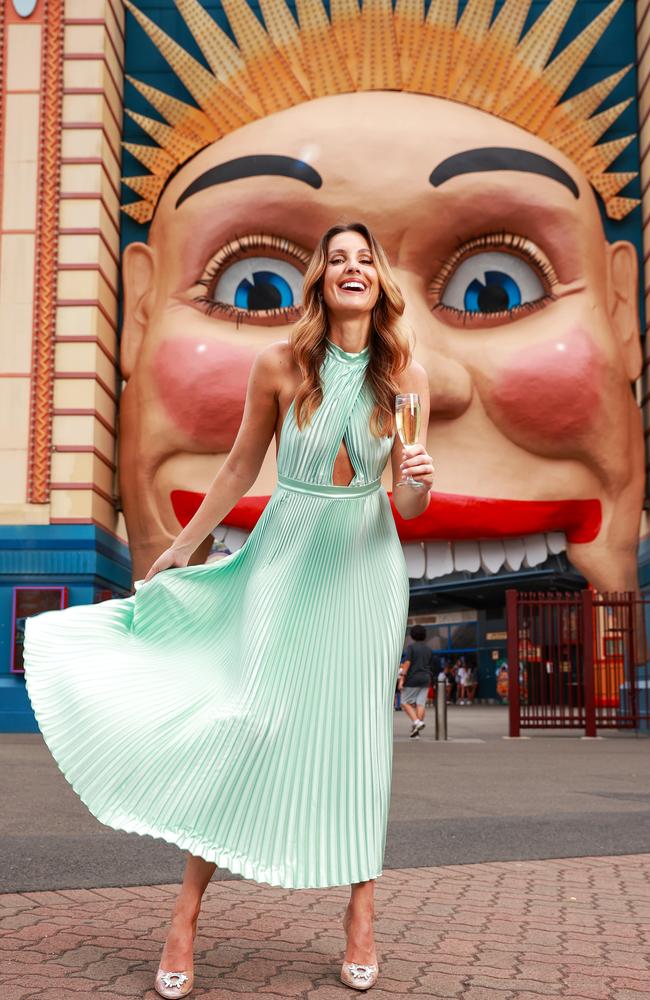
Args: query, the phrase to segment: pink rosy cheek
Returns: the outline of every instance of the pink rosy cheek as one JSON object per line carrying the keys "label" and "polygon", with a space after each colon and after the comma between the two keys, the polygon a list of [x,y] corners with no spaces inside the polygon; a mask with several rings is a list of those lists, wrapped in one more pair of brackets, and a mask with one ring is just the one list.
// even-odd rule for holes
{"label": "pink rosy cheek", "polygon": [[230,450],[234,442],[242,417],[249,373],[257,352],[254,348],[235,347],[226,342],[211,341],[203,338],[171,338],[161,343],[155,353],[152,368],[164,407],[175,424],[188,436],[211,452],[220,453]]}
{"label": "pink rosy cheek", "polygon": [[592,428],[600,411],[604,384],[605,360],[587,332],[581,328],[576,328],[563,335],[517,352],[508,359],[507,365],[501,368],[494,381],[491,402],[511,427],[515,426],[547,439],[556,439],[562,436],[578,436]]}

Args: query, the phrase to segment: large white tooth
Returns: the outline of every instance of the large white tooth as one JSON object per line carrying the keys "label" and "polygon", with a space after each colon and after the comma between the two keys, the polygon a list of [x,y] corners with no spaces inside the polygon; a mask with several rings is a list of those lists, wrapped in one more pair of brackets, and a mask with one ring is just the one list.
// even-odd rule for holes
{"label": "large white tooth", "polygon": [[512,571],[518,571],[520,568],[526,553],[524,543],[522,538],[504,538],[504,545],[506,561],[506,566]]}
{"label": "large white tooth", "polygon": [[499,539],[489,539],[487,540],[481,540],[479,544],[480,549],[481,563],[484,571],[491,573],[497,573],[503,564],[505,559],[505,552],[503,542]]}
{"label": "large white tooth", "polygon": [[566,536],[564,532],[550,532],[546,534],[546,541],[549,552],[553,554],[557,554],[566,550],[567,541],[566,540]]}
{"label": "large white tooth", "polygon": [[409,578],[414,579],[419,579],[423,577],[425,570],[425,555],[422,543],[406,543],[402,546],[407,568]]}
{"label": "large white tooth", "polygon": [[453,572],[454,567],[452,550],[449,541],[426,542],[426,578],[431,579],[446,575],[447,574]]}
{"label": "large white tooth", "polygon": [[205,564],[217,561],[226,557],[229,554],[224,550],[212,549],[205,560]]}
{"label": "large white tooth", "polygon": [[539,565],[544,562],[548,555],[548,551],[544,534],[537,533],[535,534],[527,535],[523,538],[525,551],[524,565],[530,568]]}
{"label": "large white tooth", "polygon": [[210,532],[217,541],[223,541],[224,538],[228,529],[228,526],[224,524],[219,524]]}
{"label": "large white tooth", "polygon": [[459,571],[465,571],[476,572],[480,567],[480,555],[478,542],[470,540],[462,540],[453,542],[453,553],[455,569]]}
{"label": "large white tooth", "polygon": [[223,540],[226,545],[230,549],[231,553],[241,548],[251,532],[235,527],[228,526],[225,536]]}

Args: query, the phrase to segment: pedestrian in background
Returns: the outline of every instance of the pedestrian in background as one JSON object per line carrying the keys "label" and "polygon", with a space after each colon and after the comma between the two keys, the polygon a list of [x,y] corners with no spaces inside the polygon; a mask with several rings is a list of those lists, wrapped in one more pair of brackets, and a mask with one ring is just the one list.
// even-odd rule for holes
{"label": "pedestrian in background", "polygon": [[476,665],[472,664],[467,669],[467,673],[465,683],[465,688],[466,696],[468,700],[468,704],[472,704],[476,696],[478,684],[478,669]]}
{"label": "pedestrian in background", "polygon": [[461,660],[457,662],[457,668],[456,677],[458,688],[458,704],[466,704],[466,686],[468,675],[468,671],[463,660]]}
{"label": "pedestrian in background", "polygon": [[405,673],[403,665],[406,658],[406,654],[404,650],[401,655],[398,676],[396,682],[394,702],[394,707],[396,711],[402,711],[401,702],[401,692],[400,681]]}
{"label": "pedestrian in background", "polygon": [[455,704],[457,697],[457,689],[456,672],[455,667],[448,663],[445,669],[447,680],[447,698],[448,702]]}
{"label": "pedestrian in background", "polygon": [[435,669],[434,657],[431,649],[426,643],[426,629],[421,625],[413,625],[408,632],[414,641],[405,649],[405,657],[402,667],[403,673],[398,682],[398,687],[401,692],[401,703],[412,723],[410,738],[418,738],[421,731],[425,726],[425,717],[427,693],[433,681]]}

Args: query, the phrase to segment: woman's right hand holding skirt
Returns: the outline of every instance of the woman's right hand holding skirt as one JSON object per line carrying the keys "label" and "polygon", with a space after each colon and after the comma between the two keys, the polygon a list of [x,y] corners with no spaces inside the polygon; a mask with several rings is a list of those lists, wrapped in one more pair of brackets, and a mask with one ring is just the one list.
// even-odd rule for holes
{"label": "woman's right hand holding skirt", "polygon": [[141,585],[147,582],[158,573],[166,569],[177,567],[184,567],[188,565],[191,552],[179,546],[172,544],[154,561],[143,580],[135,582]]}

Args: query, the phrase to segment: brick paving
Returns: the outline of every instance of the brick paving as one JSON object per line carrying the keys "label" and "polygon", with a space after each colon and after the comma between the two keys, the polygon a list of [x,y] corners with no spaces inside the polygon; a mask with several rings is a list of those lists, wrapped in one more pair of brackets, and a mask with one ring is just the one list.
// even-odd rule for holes
{"label": "brick paving", "polygon": [[[576,1000],[647,1000],[650,995],[650,854],[386,870],[376,883],[376,939],[381,978],[370,993],[375,1000],[406,995],[463,1000],[536,1000],[547,996]],[[0,996],[5,1000],[83,1000],[89,998],[157,998],[152,986],[178,885],[157,886],[40,891],[0,895]],[[349,895],[349,888],[286,890],[241,879],[210,882],[204,898],[195,946],[195,986],[191,995],[209,1000],[265,998],[269,1000],[329,1000],[358,994],[337,981],[345,943],[340,919]]]}

